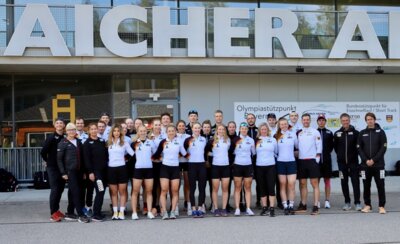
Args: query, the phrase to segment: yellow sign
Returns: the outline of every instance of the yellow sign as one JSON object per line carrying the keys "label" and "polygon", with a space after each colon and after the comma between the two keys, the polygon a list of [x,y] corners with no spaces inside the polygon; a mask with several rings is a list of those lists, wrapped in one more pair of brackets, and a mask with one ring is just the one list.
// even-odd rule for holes
{"label": "yellow sign", "polygon": [[[76,112],[75,105],[75,99],[70,97],[72,96],[69,94],[57,94],[55,99],[52,99],[52,106],[53,122],[58,116],[59,118],[59,113],[69,113],[70,115],[70,121],[75,121]],[[69,106],[63,107],[59,107],[58,104],[59,101],[67,101],[65,100],[69,101]]]}

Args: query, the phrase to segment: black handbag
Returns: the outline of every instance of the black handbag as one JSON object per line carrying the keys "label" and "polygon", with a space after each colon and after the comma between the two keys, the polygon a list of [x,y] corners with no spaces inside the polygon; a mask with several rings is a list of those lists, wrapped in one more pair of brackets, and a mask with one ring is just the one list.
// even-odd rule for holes
{"label": "black handbag", "polygon": [[46,171],[39,171],[34,173],[34,188],[37,189],[49,189],[50,187],[48,177],[48,175]]}

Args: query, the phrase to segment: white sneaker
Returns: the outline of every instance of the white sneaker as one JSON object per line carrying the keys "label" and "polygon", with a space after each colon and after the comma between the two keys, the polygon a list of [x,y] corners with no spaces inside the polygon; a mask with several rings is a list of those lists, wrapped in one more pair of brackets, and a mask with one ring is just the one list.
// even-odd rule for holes
{"label": "white sneaker", "polygon": [[188,209],[187,212],[187,216],[192,216],[192,212],[193,214],[192,209]]}
{"label": "white sneaker", "polygon": [[155,217],[151,211],[147,213],[147,218],[150,219],[154,219]]}
{"label": "white sneaker", "polygon": [[246,211],[246,215],[249,216],[254,216],[254,212],[249,208],[247,208]]}
{"label": "white sneaker", "polygon": [[240,216],[240,212],[241,213],[239,208],[238,207],[235,211],[234,215],[236,216]]}
{"label": "white sneaker", "polygon": [[362,209],[361,204],[356,204],[355,207],[356,212],[357,211],[361,211]]}
{"label": "white sneaker", "polygon": [[132,213],[132,220],[139,220],[139,218],[137,214],[138,213]]}
{"label": "white sneaker", "polygon": [[125,219],[124,212],[125,211],[120,211],[118,214],[118,219],[120,220],[124,220]]}
{"label": "white sneaker", "polygon": [[325,202],[325,209],[330,209],[331,208],[330,203],[327,199]]}
{"label": "white sneaker", "polygon": [[179,216],[179,209],[177,205],[176,208],[174,212],[175,216]]}
{"label": "white sneaker", "polygon": [[118,212],[114,212],[112,218],[112,220],[118,220]]}

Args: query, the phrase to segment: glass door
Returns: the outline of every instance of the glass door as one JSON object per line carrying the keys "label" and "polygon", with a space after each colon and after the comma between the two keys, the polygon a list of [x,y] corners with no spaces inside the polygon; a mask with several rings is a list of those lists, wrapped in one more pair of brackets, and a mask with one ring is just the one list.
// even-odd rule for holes
{"label": "glass door", "polygon": [[150,100],[132,100],[132,118],[141,118],[146,126],[147,127],[152,124],[153,119],[159,119],[162,114],[168,112],[172,117],[172,121],[176,121],[178,118],[178,100],[160,100],[156,101]]}

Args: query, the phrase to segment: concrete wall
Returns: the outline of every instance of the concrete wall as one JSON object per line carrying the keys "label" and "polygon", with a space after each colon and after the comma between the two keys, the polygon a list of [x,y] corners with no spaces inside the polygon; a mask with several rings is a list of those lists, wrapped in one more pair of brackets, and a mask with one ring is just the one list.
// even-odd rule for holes
{"label": "concrete wall", "polygon": [[[220,109],[224,111],[224,121],[225,123],[234,118],[233,103],[241,101],[255,102],[260,101],[350,101],[400,101],[399,90],[400,92],[400,75],[350,74],[232,74],[181,74],[180,79],[180,91],[181,99],[180,103],[181,118],[187,120],[187,112],[191,109],[197,109],[199,112],[199,120],[211,119],[213,121],[213,110]],[[394,170],[394,163],[400,159],[400,149],[389,149],[386,155],[386,165],[387,170]]]}

